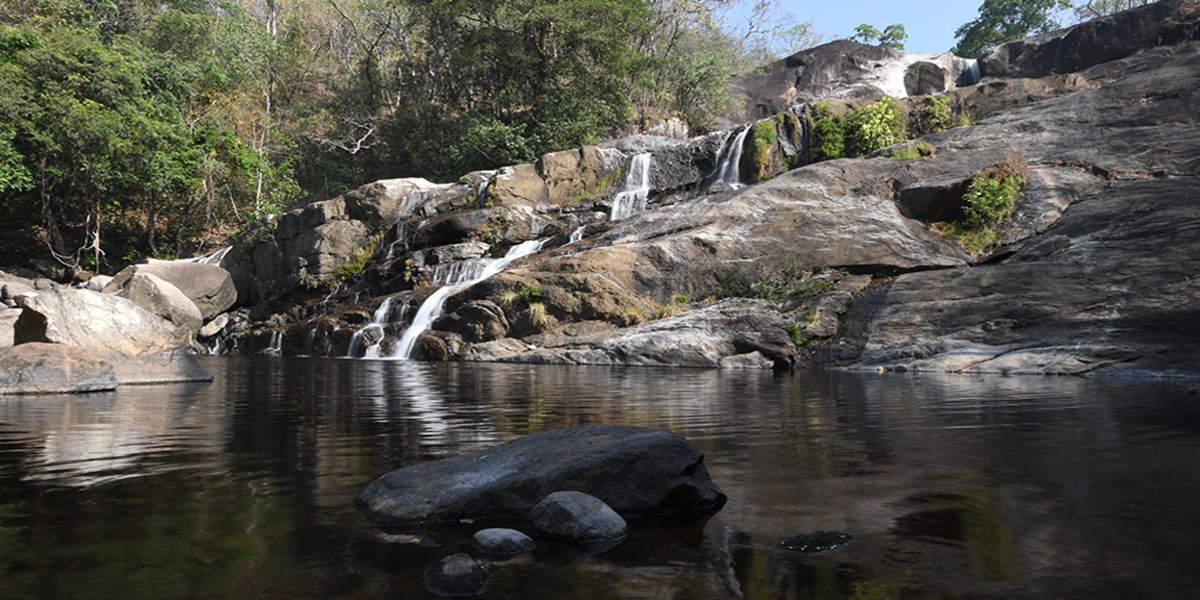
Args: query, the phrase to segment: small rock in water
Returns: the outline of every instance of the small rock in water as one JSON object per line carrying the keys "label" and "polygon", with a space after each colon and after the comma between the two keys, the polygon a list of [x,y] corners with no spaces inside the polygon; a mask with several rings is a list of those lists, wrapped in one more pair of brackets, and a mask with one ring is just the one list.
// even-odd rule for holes
{"label": "small rock in water", "polygon": [[534,550],[535,542],[527,535],[517,530],[504,528],[488,528],[477,532],[472,536],[472,541],[477,548],[487,555],[498,557],[512,557]]}
{"label": "small rock in water", "polygon": [[828,531],[817,531],[810,533],[797,535],[779,544],[784,549],[800,552],[811,553],[821,552],[838,548],[847,545],[853,540],[852,536],[844,532]]}
{"label": "small rock in water", "polygon": [[550,494],[533,508],[531,514],[534,526],[542,535],[559,540],[580,543],[593,543],[614,540],[625,535],[627,528],[625,520],[603,501],[584,493],[576,491],[561,491]]}
{"label": "small rock in water", "polygon": [[485,591],[491,576],[472,558],[466,554],[459,553],[445,557],[435,565],[426,570],[424,576],[425,585],[430,592],[445,597],[466,597],[480,595]]}

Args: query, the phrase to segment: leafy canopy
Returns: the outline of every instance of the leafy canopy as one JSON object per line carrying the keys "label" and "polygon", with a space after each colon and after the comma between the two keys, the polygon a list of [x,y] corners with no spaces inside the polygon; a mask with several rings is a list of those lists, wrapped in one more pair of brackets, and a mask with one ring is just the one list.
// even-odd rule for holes
{"label": "leafy canopy", "polygon": [[954,34],[958,43],[951,51],[955,54],[969,58],[981,58],[990,47],[1026,37],[1032,34],[1047,31],[1060,25],[1053,12],[1071,7],[1070,0],[984,0],[977,18],[959,27]]}

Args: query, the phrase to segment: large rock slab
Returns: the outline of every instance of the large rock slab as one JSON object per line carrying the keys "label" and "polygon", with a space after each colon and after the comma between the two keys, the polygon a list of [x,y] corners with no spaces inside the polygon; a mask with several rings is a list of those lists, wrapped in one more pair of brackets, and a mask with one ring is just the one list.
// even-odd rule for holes
{"label": "large rock slab", "polygon": [[112,364],[83,349],[58,344],[44,343],[27,343],[0,352],[0,395],[18,395],[80,393],[114,390],[119,384]]}
{"label": "large rock slab", "polygon": [[599,498],[625,518],[657,517],[682,519],[703,517],[722,508],[726,497],[708,475],[703,455],[683,437],[668,431],[613,425],[592,425],[575,429],[551,431],[528,436],[473,454],[420,464],[388,473],[373,481],[354,502],[372,523],[383,527],[457,522],[463,519],[478,521],[527,521],[532,508],[553,491],[576,490]]}
{"label": "large rock slab", "polygon": [[131,300],[142,307],[164,319],[172,325],[181,341],[187,342],[194,338],[203,324],[203,315],[194,303],[176,286],[150,273],[136,273],[128,281],[124,288],[119,291],[117,295]]}
{"label": "large rock slab", "polygon": [[211,380],[211,376],[198,362],[165,321],[129,300],[114,295],[69,288],[56,288],[18,297],[18,302],[23,310],[15,326],[14,340],[17,345],[34,342],[48,342],[87,350],[112,363],[121,384]]}
{"label": "large rock slab", "polygon": [[1159,0],[1148,5],[1098,18],[1078,25],[1007,43],[997,47],[979,62],[984,77],[1039,77],[1054,73],[1069,73],[1129,56],[1139,51],[1156,46],[1171,45],[1200,39],[1200,0]]}
{"label": "large rock slab", "polygon": [[473,346],[465,358],[472,361],[559,364],[720,368],[751,368],[786,369],[791,365],[796,349],[789,337],[786,320],[770,302],[741,299],[729,299],[707,307],[627,328],[607,330],[586,335],[540,336],[533,345],[514,339],[504,339]]}
{"label": "large rock slab", "polygon": [[20,315],[21,311],[16,309],[10,309],[4,306],[0,306],[0,351],[12,347],[14,342],[14,332],[15,324]]}
{"label": "large rock slab", "polygon": [[971,268],[908,274],[895,279],[879,317],[874,321],[859,367],[982,373],[1147,375],[1194,374],[1200,361],[1200,277],[1200,236],[1195,199],[1200,196],[1200,176],[1114,183],[1108,189],[1070,207],[1061,220],[1004,263]]}
{"label": "large rock slab", "polygon": [[[237,299],[237,291],[230,273],[218,266],[187,261],[162,261],[152,260],[148,263],[127,267],[120,272],[103,288],[106,293],[118,294],[127,288],[135,275],[140,274],[152,275],[173,285],[191,301],[199,311],[203,320],[208,320],[224,312],[234,305]],[[147,291],[144,281],[141,290]]]}

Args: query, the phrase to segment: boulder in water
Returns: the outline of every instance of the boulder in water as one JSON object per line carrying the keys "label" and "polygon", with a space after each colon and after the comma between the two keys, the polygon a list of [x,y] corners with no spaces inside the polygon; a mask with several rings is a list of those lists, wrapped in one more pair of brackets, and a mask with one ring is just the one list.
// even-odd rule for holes
{"label": "boulder in water", "polygon": [[472,537],[472,542],[480,551],[489,556],[500,558],[510,558],[531,551],[535,548],[535,543],[529,536],[518,530],[507,528],[488,528],[477,531]]}
{"label": "boulder in water", "polygon": [[11,394],[54,394],[108,391],[116,388],[118,381],[112,365],[86,350],[58,344],[44,343],[30,343],[18,345],[0,354],[0,395]]}
{"label": "boulder in water", "polygon": [[466,554],[460,553],[448,556],[426,570],[424,576],[425,585],[430,592],[445,597],[466,597],[480,595],[485,591],[490,580],[490,575],[472,558]]}
{"label": "boulder in water", "polygon": [[125,298],[77,289],[61,287],[20,296],[17,301],[23,310],[14,327],[14,343],[18,345],[33,342],[50,342],[87,350],[112,364],[120,383],[156,383],[211,380],[211,376],[199,363],[164,320]]}
{"label": "boulder in water", "polygon": [[683,437],[669,431],[617,425],[592,425],[573,429],[549,431],[517,439],[502,445],[459,457],[424,463],[387,473],[370,484],[355,501],[359,509],[377,526],[396,526],[456,522],[464,519],[521,522],[529,519],[531,509],[553,491],[576,490],[599,498],[624,518],[662,518],[682,520],[699,518],[720,510],[727,496],[711,481],[700,452]]}
{"label": "boulder in water", "polygon": [[608,542],[622,537],[627,531],[627,522],[604,502],[585,493],[573,491],[561,491],[550,494],[533,508],[531,514],[533,523],[539,533],[556,540],[585,544]]}

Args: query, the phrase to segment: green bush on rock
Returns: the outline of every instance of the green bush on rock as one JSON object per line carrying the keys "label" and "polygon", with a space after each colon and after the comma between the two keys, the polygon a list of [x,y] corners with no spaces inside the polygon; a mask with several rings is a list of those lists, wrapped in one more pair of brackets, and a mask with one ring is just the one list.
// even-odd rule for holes
{"label": "green bush on rock", "polygon": [[840,158],[845,155],[845,131],[842,119],[834,114],[828,103],[824,102],[818,102],[812,105],[813,112],[810,118],[809,127],[812,139],[812,152],[814,161],[830,160]]}
{"label": "green bush on rock", "polygon": [[1017,199],[1025,185],[1025,178],[1020,174],[1006,169],[990,174],[977,174],[969,184],[967,192],[963,196],[962,215],[960,219],[941,227],[941,233],[955,240],[974,256],[980,254],[996,243],[997,237],[996,228],[1009,218],[1015,208]]}
{"label": "green bush on rock", "polygon": [[847,155],[858,157],[867,155],[904,140],[906,136],[906,120],[898,102],[893,98],[885,96],[882,100],[851,111],[847,114],[845,129],[845,142]]}

